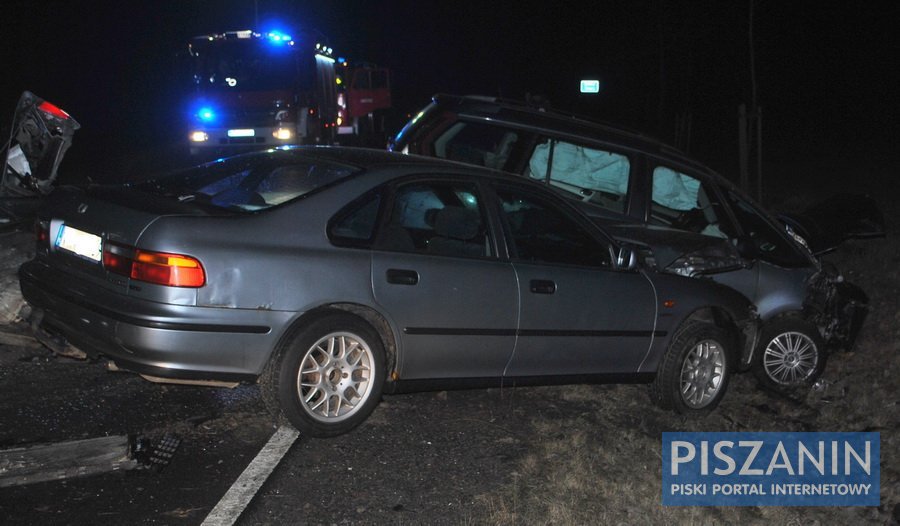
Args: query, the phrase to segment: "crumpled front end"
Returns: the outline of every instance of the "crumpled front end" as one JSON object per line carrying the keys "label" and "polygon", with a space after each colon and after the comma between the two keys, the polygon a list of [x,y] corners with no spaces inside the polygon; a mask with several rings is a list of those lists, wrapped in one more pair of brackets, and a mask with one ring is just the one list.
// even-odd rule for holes
{"label": "crumpled front end", "polygon": [[823,264],[821,270],[811,277],[808,287],[808,292],[804,305],[804,311],[808,319],[819,328],[828,348],[832,350],[850,350],[855,342],[868,311],[868,297],[860,287],[845,281],[837,268],[830,264]]}

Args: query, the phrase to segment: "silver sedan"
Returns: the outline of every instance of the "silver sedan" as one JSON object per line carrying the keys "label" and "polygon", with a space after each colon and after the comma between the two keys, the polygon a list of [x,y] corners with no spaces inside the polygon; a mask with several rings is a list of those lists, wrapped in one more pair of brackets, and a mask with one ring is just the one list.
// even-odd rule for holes
{"label": "silver sedan", "polygon": [[268,407],[308,435],[331,436],[351,430],[367,417],[385,392],[441,388],[636,379],[651,382],[651,397],[659,406],[698,415],[712,410],[724,395],[730,374],[750,365],[758,327],[753,307],[743,295],[714,282],[661,273],[645,268],[637,252],[613,241],[595,223],[540,184],[474,167],[433,159],[357,149],[301,147],[234,156],[141,184],[58,188],[48,198],[38,220],[36,257],[21,267],[20,282],[40,333],[63,339],[93,356],[104,355],[120,368],[162,379],[201,381],[259,381]]}

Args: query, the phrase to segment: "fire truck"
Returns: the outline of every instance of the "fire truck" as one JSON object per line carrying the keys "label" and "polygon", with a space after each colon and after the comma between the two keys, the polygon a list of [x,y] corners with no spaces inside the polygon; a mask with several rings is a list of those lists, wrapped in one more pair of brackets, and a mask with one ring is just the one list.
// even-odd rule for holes
{"label": "fire truck", "polygon": [[299,144],[331,144],[336,143],[376,146],[380,136],[379,124],[383,120],[378,113],[391,107],[389,70],[365,63],[355,64],[335,54],[332,48],[305,35],[295,38],[290,34],[278,31],[262,32],[243,30],[194,37],[188,44],[188,66],[191,73],[192,97],[188,105],[188,138],[192,154],[237,152],[243,150]]}

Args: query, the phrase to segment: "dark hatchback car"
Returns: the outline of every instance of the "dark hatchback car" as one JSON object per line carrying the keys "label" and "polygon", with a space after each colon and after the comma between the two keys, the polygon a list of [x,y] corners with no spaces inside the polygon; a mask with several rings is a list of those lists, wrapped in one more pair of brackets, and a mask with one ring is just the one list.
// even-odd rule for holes
{"label": "dark hatchback car", "polygon": [[266,404],[308,435],[327,436],[348,431],[365,419],[385,392],[438,387],[508,385],[632,378],[652,382],[651,396],[659,405],[684,413],[704,413],[714,408],[724,394],[730,374],[748,365],[759,325],[753,307],[743,296],[726,286],[642,268],[631,249],[619,245],[572,205],[539,183],[457,163],[371,150],[302,147],[235,156],[141,184],[57,188],[40,211],[36,257],[20,268],[20,284],[41,332],[61,337],[91,355],[104,355],[121,368],[164,379],[260,381]]}
{"label": "dark hatchback car", "polygon": [[666,145],[642,135],[568,115],[493,98],[438,95],[393,139],[390,150],[448,159],[510,172],[546,184],[571,199],[587,214],[597,219],[615,239],[653,248],[652,264],[664,271],[693,276],[708,276],[741,292],[754,302],[765,325],[752,368],[762,382],[773,389],[793,389],[810,385],[822,374],[829,351],[852,346],[864,316],[868,298],[858,287],[844,281],[838,270],[821,262],[818,257],[849,237],[871,237],[884,235],[884,219],[870,198],[863,196],[841,196],[814,206],[800,214],[773,217],[720,175]]}

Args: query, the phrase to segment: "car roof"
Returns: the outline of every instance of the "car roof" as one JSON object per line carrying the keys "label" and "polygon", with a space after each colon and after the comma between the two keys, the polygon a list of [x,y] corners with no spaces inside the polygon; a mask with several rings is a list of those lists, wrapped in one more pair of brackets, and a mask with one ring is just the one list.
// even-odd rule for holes
{"label": "car roof", "polygon": [[412,164],[447,164],[440,160],[426,157],[410,156],[382,150],[365,148],[338,146],[285,146],[273,149],[257,151],[239,155],[245,158],[260,158],[271,155],[278,156],[295,156],[321,160],[349,166],[360,169],[369,169],[380,165]]}
{"label": "car roof", "polygon": [[645,153],[659,156],[703,172],[715,174],[709,167],[685,155],[679,150],[650,136],[610,124],[598,122],[582,116],[562,112],[538,106],[531,106],[519,101],[475,95],[463,96],[441,93],[433,95],[433,103],[439,107],[453,111],[461,116],[511,124],[534,131],[552,132],[556,134],[607,142]]}
{"label": "car roof", "polygon": [[[275,156],[294,157],[317,160],[342,165],[359,170],[371,172],[381,168],[401,169],[411,173],[426,169],[445,174],[452,173],[482,177],[487,177],[532,185],[531,181],[524,180],[518,176],[497,170],[439,158],[374,149],[343,146],[284,146],[284,147],[241,154],[233,157],[221,159],[212,163],[230,159],[244,158],[248,160],[261,159],[267,156]],[[541,184],[533,183],[536,188],[543,188]]]}

